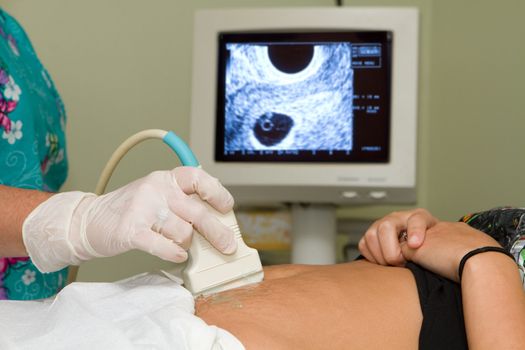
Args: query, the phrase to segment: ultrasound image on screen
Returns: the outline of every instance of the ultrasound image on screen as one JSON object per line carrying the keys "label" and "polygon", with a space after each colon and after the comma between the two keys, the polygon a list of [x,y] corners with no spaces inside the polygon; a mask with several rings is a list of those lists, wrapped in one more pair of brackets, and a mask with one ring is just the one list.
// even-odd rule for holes
{"label": "ultrasound image on screen", "polygon": [[351,42],[331,42],[322,44],[304,43],[227,43],[226,50],[224,137],[224,152],[277,150],[282,151],[351,151],[353,147],[353,75]]}

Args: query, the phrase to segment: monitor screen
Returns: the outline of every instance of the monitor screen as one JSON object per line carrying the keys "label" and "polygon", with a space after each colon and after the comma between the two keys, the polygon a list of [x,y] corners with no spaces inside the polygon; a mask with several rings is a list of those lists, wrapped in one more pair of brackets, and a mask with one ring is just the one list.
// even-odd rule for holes
{"label": "monitor screen", "polygon": [[225,185],[240,205],[270,205],[283,202],[292,203],[366,204],[371,203],[414,203],[416,196],[416,183],[419,13],[416,8],[400,7],[349,7],[340,8],[290,8],[206,9],[198,11],[195,18],[193,54],[192,101],[190,124],[190,145],[202,167]]}
{"label": "monitor screen", "polygon": [[371,31],[363,30],[328,32],[274,32],[219,32],[218,50],[217,123],[215,139],[215,160],[222,162],[277,162],[388,163],[390,155],[392,40],[392,31]]}

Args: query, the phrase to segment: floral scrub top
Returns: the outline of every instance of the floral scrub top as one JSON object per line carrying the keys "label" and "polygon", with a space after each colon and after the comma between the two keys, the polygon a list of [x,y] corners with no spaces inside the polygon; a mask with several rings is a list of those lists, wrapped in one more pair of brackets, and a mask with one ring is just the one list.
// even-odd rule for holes
{"label": "floral scrub top", "polygon": [[[26,34],[16,20],[0,9],[0,184],[14,187],[57,192],[67,176],[67,166],[64,134],[66,117],[62,102],[47,72],[38,59]],[[41,274],[28,257],[0,257],[0,299],[16,299],[23,300],[45,298],[54,295],[66,284],[67,269],[52,273]],[[1,220],[10,220],[5,217]]]}

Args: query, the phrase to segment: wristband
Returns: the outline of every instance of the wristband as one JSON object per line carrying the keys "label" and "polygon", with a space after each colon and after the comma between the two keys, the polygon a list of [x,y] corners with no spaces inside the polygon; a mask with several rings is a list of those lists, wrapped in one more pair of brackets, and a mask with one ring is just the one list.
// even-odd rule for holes
{"label": "wristband", "polygon": [[469,252],[461,259],[458,270],[459,280],[460,284],[461,282],[462,275],[464,267],[464,266],[467,260],[471,257],[477,254],[487,252],[497,252],[502,253],[508,256],[514,261],[515,261],[515,259],[513,255],[505,250],[504,248],[492,246],[485,246],[487,247],[483,247],[475,249]]}

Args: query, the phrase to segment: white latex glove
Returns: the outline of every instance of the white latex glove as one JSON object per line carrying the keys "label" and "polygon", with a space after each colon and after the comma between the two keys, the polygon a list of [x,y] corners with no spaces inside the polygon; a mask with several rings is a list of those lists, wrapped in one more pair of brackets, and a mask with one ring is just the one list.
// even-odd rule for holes
{"label": "white latex glove", "polygon": [[43,272],[52,272],[69,265],[77,265],[92,258],[113,256],[134,249],[140,249],[168,261],[183,262],[188,256],[186,251],[190,246],[193,227],[222,253],[231,254],[235,252],[237,245],[233,232],[207,211],[203,202],[207,202],[221,213],[225,213],[233,209],[233,199],[230,193],[221,185],[219,181],[200,169],[192,167],[180,167],[169,171],[157,171],[105,195],[97,196],[91,193],[77,192],[67,192],[55,195],[38,206],[26,219],[23,226],[23,237],[25,246],[34,264]]}

